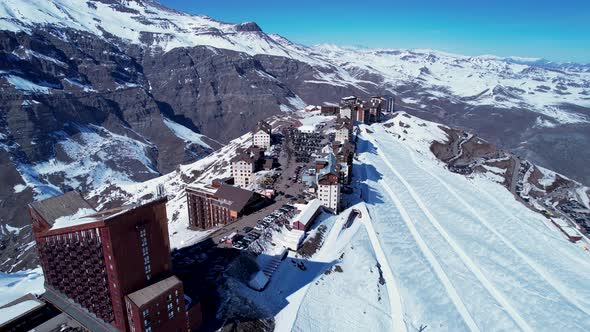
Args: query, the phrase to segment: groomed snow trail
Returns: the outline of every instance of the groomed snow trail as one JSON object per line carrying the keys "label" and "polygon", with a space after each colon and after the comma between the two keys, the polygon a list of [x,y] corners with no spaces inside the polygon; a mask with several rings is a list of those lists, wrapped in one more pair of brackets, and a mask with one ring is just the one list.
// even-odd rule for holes
{"label": "groomed snow trail", "polygon": [[386,183],[380,182],[384,189],[385,189],[399,211],[403,219],[423,254],[430,264],[434,271],[446,290],[451,300],[457,309],[471,331],[480,331],[479,327],[478,327],[449,278],[429,248],[416,229],[412,220],[396,195]]}
{"label": "groomed snow trail", "polygon": [[[521,316],[506,298],[484,274],[465,252],[449,233],[442,227],[440,223],[433,215],[413,188],[382,153],[378,153],[381,159],[405,187],[421,210],[426,215],[427,219],[449,244],[455,252],[460,257],[463,262],[476,277],[498,303],[500,303],[512,318],[523,331],[534,331],[529,325]],[[370,138],[370,140],[380,151],[384,151],[377,141]]]}
{"label": "groomed snow trail", "polygon": [[388,297],[390,304],[393,331],[408,331],[405,323],[403,306],[402,301],[402,297],[399,290],[391,268],[384,252],[372,223],[372,218],[367,208],[362,203],[362,208],[363,218],[357,218],[364,226],[369,236],[370,241],[375,253],[376,258],[380,265],[385,281],[386,288],[388,292]]}
{"label": "groomed snow trail", "polygon": [[[483,225],[496,236],[520,258],[527,264],[565,299],[569,301],[585,314],[590,316],[590,309],[577,301],[575,295],[566,288],[560,281],[555,279],[534,261],[515,246],[493,227],[493,223],[483,216],[468,203],[444,180],[425,167],[417,160],[413,151],[404,145],[404,147],[408,152],[411,157],[414,164],[429,175],[436,180]],[[500,203],[492,196],[485,191],[480,191],[497,205],[499,211],[516,222],[518,220],[513,216],[508,214],[505,210],[500,207]]]}
{"label": "groomed snow trail", "polygon": [[[374,216],[373,223],[398,283],[404,305],[406,325],[416,328],[425,324],[436,330],[458,331],[468,329],[466,325],[448,326],[450,322],[465,324],[458,314],[444,321],[440,318],[444,307],[433,305],[431,301],[447,299],[447,307],[454,306],[447,291],[435,285],[433,278],[439,278],[431,265],[429,278],[423,267],[430,265],[412,246],[420,247],[400,215],[407,214],[416,230],[450,281],[464,305],[480,330],[527,331],[590,331],[590,257],[582,248],[567,241],[555,227],[548,227],[546,218],[522,205],[493,177],[477,175],[467,177],[449,172],[430,150],[432,140],[445,140],[446,134],[437,125],[408,115],[390,120],[393,125],[361,125],[357,173],[365,169],[370,174],[366,182],[369,193],[367,207]],[[389,191],[393,192],[403,209],[398,208]],[[448,311],[446,315],[451,317],[454,312]]]}

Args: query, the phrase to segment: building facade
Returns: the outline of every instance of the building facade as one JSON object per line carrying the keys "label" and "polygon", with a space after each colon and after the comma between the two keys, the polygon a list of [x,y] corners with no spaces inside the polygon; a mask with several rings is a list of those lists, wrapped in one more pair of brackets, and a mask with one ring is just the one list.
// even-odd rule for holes
{"label": "building facade", "polygon": [[353,119],[353,112],[352,108],[348,106],[345,106],[340,108],[340,112],[339,114],[341,119]]}
{"label": "building facade", "polygon": [[341,143],[343,143],[347,141],[350,141],[352,137],[352,126],[345,122],[342,122],[337,124],[335,135],[335,141]]}
{"label": "building facade", "polygon": [[189,219],[189,229],[195,229],[204,230],[228,224],[235,221],[244,214],[256,209],[265,202],[263,196],[253,192],[214,181],[212,185],[193,184],[186,187]]}
{"label": "building facade", "polygon": [[369,104],[370,105],[369,109],[367,122],[370,123],[380,122],[382,117],[382,113],[384,110],[387,102],[386,99],[380,96],[373,96],[375,97],[371,97]]}
{"label": "building facade", "polygon": [[130,294],[125,297],[127,314],[129,318],[130,331],[133,332],[143,331],[147,332],[156,331],[186,331],[188,328],[185,306],[185,302],[182,282],[174,276],[171,276],[154,284],[139,290]]}
{"label": "building facade", "polygon": [[[171,263],[165,197],[158,198],[142,205],[125,206],[105,211],[97,212],[75,191],[46,200],[30,204],[29,209],[38,251],[45,277],[46,298],[63,311],[75,310],[82,324],[92,330],[105,331],[129,331],[130,327],[125,302],[125,296],[149,286],[158,280],[171,274]],[[184,322],[178,324],[179,331],[186,331],[186,315],[183,307]],[[77,307],[72,309],[69,301],[73,301]]]}
{"label": "building facade", "polygon": [[339,182],[340,180],[338,175],[334,173],[327,173],[320,177],[318,181],[318,198],[321,202],[323,206],[331,209],[336,212],[339,212],[340,206],[340,186]]}
{"label": "building facade", "polygon": [[267,122],[263,121],[259,121],[255,128],[252,132],[252,145],[262,148],[268,149],[271,145],[271,137],[272,127]]}
{"label": "building facade", "polygon": [[232,175],[234,179],[234,183],[239,186],[243,188],[247,187],[252,183],[253,175],[255,168],[255,160],[250,155],[246,154],[241,154],[232,159],[231,163]]}

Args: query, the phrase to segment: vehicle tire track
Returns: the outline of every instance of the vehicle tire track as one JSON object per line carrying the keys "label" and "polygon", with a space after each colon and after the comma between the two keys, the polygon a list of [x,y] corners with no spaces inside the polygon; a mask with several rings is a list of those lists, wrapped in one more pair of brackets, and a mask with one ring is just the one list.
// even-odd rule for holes
{"label": "vehicle tire track", "polygon": [[466,324],[471,331],[480,331],[480,330],[477,324],[466,307],[450,279],[424,240],[418,232],[409,214],[397,196],[389,186],[380,178],[379,183],[386,191],[388,195],[400,213],[401,216],[415,241],[444,287],[453,303]]}
{"label": "vehicle tire track", "polygon": [[[571,303],[581,311],[587,315],[590,315],[590,310],[574,299],[576,295],[563,289],[564,287],[562,283],[548,275],[548,272],[543,269],[525,254],[515,246],[493,227],[492,227],[490,222],[478,212],[468,203],[464,199],[458,195],[456,191],[449,186],[448,183],[427,169],[421,166],[419,162],[416,159],[413,151],[405,146],[404,147],[409,153],[415,165],[435,179],[473,215],[483,225],[496,236],[519,257],[544,280],[559,294],[565,299]],[[508,215],[504,210],[500,209],[507,216],[511,219],[515,219],[515,217]],[[492,196],[486,193],[490,197]]]}
{"label": "vehicle tire track", "polygon": [[[411,196],[418,206],[426,216],[428,220],[447,242],[459,257],[466,267],[470,270],[489,293],[506,311],[517,325],[524,331],[534,331],[520,315],[512,305],[487,277],[483,273],[465,252],[457,242],[447,232],[433,215],[413,188],[389,161],[382,154],[378,153],[379,157],[401,182],[403,186],[407,189]],[[381,147],[375,140],[371,140],[375,146],[382,151],[385,151]]]}

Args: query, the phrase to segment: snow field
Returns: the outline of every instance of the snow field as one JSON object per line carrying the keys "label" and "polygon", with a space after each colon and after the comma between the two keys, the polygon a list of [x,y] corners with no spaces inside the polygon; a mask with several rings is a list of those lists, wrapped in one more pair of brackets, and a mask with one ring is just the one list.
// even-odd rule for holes
{"label": "snow field", "polygon": [[[382,193],[370,197],[369,208],[377,210],[375,224],[383,246],[400,246],[400,242],[388,241],[394,231],[400,232],[405,238],[409,238],[404,228],[392,227],[391,222],[397,219],[400,212],[408,217],[430,250],[423,250],[425,256],[430,251],[443,269],[445,274],[438,274],[438,280],[448,275],[453,288],[446,287],[447,295],[435,289],[428,289],[429,297],[451,297],[458,309],[463,302],[470,316],[461,315],[467,323],[471,315],[481,330],[550,330],[556,328],[578,331],[586,330],[589,326],[587,283],[583,276],[589,272],[588,256],[577,247],[573,246],[553,230],[543,227],[542,218],[515,201],[507,190],[483,178],[478,178],[471,181],[443,169],[418,140],[399,140],[379,126],[373,126],[375,134],[362,136],[375,142],[377,154],[363,153],[360,159],[374,166],[382,178],[378,181],[367,181],[370,192]],[[405,315],[412,321],[423,321],[425,317],[437,315],[438,310],[418,312],[406,296],[404,300]],[[404,265],[398,263],[401,251],[393,251],[389,258],[402,292],[408,286],[404,279]],[[386,201],[397,196],[398,205]],[[391,211],[386,205],[395,205],[399,211]],[[422,140],[427,140],[427,134],[423,133]],[[430,317],[425,320],[433,325]],[[410,131],[417,127],[414,123]],[[448,328],[439,326],[442,331]],[[456,293],[461,301],[457,302]]]}

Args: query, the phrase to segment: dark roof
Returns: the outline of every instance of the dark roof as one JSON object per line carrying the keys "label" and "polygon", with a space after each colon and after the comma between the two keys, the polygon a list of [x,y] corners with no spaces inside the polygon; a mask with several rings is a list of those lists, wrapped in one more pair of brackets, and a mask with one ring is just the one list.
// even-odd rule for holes
{"label": "dark roof", "polygon": [[352,128],[352,124],[348,121],[340,121],[342,122],[338,122],[336,128],[338,130],[345,128],[349,130],[353,129]]}
{"label": "dark roof", "polygon": [[333,173],[328,173],[319,178],[318,183],[318,185],[337,185],[339,180],[337,175]]}
{"label": "dark roof", "polygon": [[46,286],[46,290],[43,296],[44,299],[52,304],[60,310],[91,331],[100,332],[117,332],[117,329],[108,323],[99,318],[80,305],[71,300],[64,295],[48,286]]}
{"label": "dark roof", "polygon": [[216,192],[215,195],[218,198],[227,200],[231,202],[229,208],[234,211],[242,211],[253,197],[258,194],[254,192],[228,185],[224,185],[222,184]]}
{"label": "dark roof", "polygon": [[182,283],[176,276],[172,276],[165,279],[144,288],[132,293],[126,296],[138,307],[142,307],[142,306],[151,302],[158,297],[174,288],[179,285],[182,285]]}
{"label": "dark roof", "polygon": [[270,134],[271,130],[272,130],[271,125],[264,121],[259,121],[253,131],[253,133],[259,132],[257,131],[262,130]]}
{"label": "dark roof", "polygon": [[267,158],[266,160],[265,158],[264,168],[267,169],[272,169],[273,163],[273,159]]}
{"label": "dark roof", "polygon": [[51,225],[53,225],[56,219],[65,216],[73,215],[80,209],[85,208],[95,210],[77,191],[71,191],[64,194],[39,201],[34,202],[29,205],[32,208],[47,222]]}
{"label": "dark roof", "polygon": [[234,157],[231,160],[231,162],[235,162],[244,161],[250,163],[254,163],[254,159],[251,155],[251,154],[246,152],[242,152],[240,153],[239,153]]}

